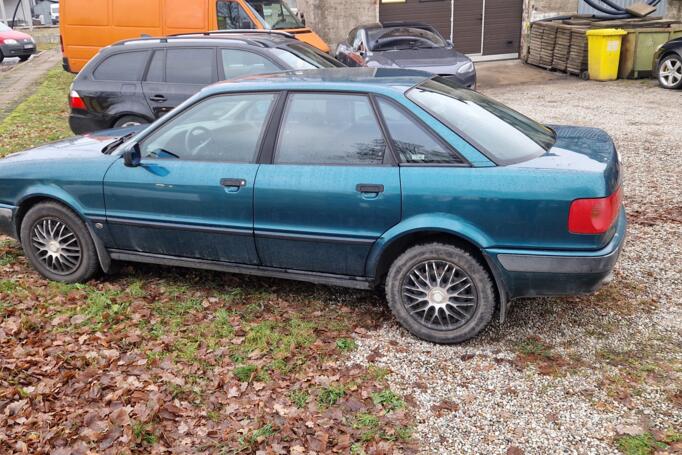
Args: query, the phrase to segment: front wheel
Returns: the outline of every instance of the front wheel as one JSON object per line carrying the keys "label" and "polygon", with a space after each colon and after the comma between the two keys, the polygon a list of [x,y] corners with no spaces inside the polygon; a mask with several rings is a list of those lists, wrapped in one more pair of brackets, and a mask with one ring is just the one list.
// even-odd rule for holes
{"label": "front wheel", "polygon": [[19,59],[22,63],[23,62],[27,61],[30,57],[30,55],[24,55],[26,56],[20,56]]}
{"label": "front wheel", "polygon": [[390,308],[399,322],[415,336],[434,343],[449,344],[459,343],[475,337],[490,323],[495,307],[495,294],[491,278],[485,268],[477,260],[464,250],[451,245],[434,243],[412,247],[395,260],[388,274],[386,284],[386,292]]}
{"label": "front wheel", "polygon": [[39,204],[29,210],[21,223],[21,242],[25,253],[34,268],[42,275],[50,280],[68,283],[85,282],[94,276],[99,270],[99,263],[94,243],[84,223],[77,215],[67,208],[57,203],[50,202]]}
{"label": "front wheel", "polygon": [[661,60],[658,69],[658,77],[660,85],[664,88],[669,89],[677,89],[682,88],[682,57],[675,55],[670,55]]}

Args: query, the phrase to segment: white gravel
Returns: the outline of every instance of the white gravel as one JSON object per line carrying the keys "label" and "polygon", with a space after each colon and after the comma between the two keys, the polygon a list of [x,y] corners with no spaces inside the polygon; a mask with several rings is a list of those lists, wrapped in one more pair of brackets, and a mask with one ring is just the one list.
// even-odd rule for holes
{"label": "white gravel", "polygon": [[[391,321],[380,330],[358,337],[358,349],[349,361],[366,364],[370,354],[380,366],[391,368],[395,388],[415,400],[418,406],[416,435],[422,440],[423,453],[468,453],[505,454],[512,445],[528,453],[618,453],[615,438],[629,425],[639,432],[651,429],[682,429],[682,410],[670,401],[673,393],[682,391],[682,180],[682,92],[663,91],[652,81],[585,82],[573,79],[536,85],[490,89],[485,93],[542,122],[602,127],[614,137],[625,168],[626,207],[632,218],[627,245],[617,268],[615,281],[595,296],[516,301],[505,324],[494,323],[481,337],[459,346],[438,346],[417,340]],[[536,335],[571,363],[556,375],[543,375],[533,366],[521,369],[512,363],[521,342]],[[457,411],[436,415],[431,407],[447,399],[460,405]],[[624,397],[616,393],[621,386],[632,393]],[[608,356],[623,352],[615,361]]]}

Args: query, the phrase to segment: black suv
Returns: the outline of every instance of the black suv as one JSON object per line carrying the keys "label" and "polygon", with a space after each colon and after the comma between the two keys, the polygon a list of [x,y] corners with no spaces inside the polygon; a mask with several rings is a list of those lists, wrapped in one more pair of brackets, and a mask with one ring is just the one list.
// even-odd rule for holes
{"label": "black suv", "polygon": [[248,75],[291,70],[340,67],[345,66],[329,56],[283,32],[265,31],[220,31],[201,34],[176,35],[165,38],[144,38],[122,41],[101,50],[76,77],[69,96],[71,111],[69,123],[73,133],[82,134],[98,130],[150,123],[174,108],[207,85],[222,80]]}

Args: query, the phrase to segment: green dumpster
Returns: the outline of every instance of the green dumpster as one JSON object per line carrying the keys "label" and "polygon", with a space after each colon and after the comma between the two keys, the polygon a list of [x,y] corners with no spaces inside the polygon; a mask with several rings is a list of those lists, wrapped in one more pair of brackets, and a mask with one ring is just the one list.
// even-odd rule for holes
{"label": "green dumpster", "polygon": [[674,38],[682,36],[682,26],[675,26],[666,28],[640,28],[624,29],[629,33],[623,39],[619,68],[619,78],[624,79],[637,79],[650,77],[652,73],[653,56],[658,46]]}

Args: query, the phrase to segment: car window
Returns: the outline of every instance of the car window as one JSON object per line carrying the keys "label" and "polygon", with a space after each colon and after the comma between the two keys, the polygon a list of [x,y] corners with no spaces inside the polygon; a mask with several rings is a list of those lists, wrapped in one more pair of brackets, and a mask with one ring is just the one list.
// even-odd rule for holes
{"label": "car window", "polygon": [[254,162],[270,110],[276,95],[266,94],[244,94],[213,97],[189,108],[166,123],[148,137],[144,139],[140,147],[142,157],[148,159],[176,159],[200,161],[244,163]]}
{"label": "car window", "polygon": [[250,18],[238,2],[230,1],[217,1],[217,8],[218,28],[222,30],[233,29],[255,29],[255,26]]}
{"label": "car window", "polygon": [[294,14],[283,0],[248,0],[250,7],[263,18],[269,27],[273,29],[295,29],[305,27]]}
{"label": "car window", "polygon": [[147,74],[146,81],[153,82],[164,82],[165,70],[165,50],[156,50],[153,55]]}
{"label": "car window", "polygon": [[542,155],[552,147],[556,140],[553,130],[521,114],[502,104],[473,91],[465,89],[459,84],[440,77],[435,77],[409,90],[406,96],[454,131],[461,135],[498,164],[503,165],[517,163]]}
{"label": "car window", "polygon": [[146,64],[149,51],[138,51],[136,52],[126,52],[113,55],[105,59],[102,63],[98,65],[93,74],[93,78],[97,80],[120,81],[140,81]]}
{"label": "car window", "polygon": [[393,148],[398,154],[402,163],[462,164],[462,159],[439,142],[419,124],[391,102],[379,99],[378,103],[387,128],[391,137]]}
{"label": "car window", "polygon": [[206,85],[214,82],[214,70],[215,54],[213,49],[208,49],[184,48],[182,49],[168,49],[166,59],[166,82],[171,83],[178,83],[202,85]]}
{"label": "car window", "polygon": [[282,124],[275,159],[277,163],[323,164],[379,164],[383,162],[386,146],[384,138],[367,96],[359,95],[317,93],[293,94],[288,99]]}
{"label": "car window", "polygon": [[228,79],[246,75],[259,74],[283,71],[280,68],[267,58],[253,52],[231,49],[223,49],[221,52],[225,78]]}
{"label": "car window", "polygon": [[343,67],[343,64],[328,55],[321,52],[306,43],[284,45],[280,48],[274,48],[269,50],[275,55],[283,61],[292,69],[299,70],[319,68],[330,68]]}

